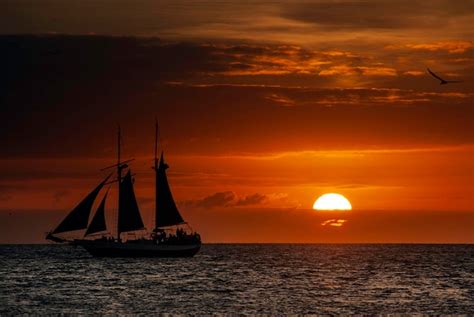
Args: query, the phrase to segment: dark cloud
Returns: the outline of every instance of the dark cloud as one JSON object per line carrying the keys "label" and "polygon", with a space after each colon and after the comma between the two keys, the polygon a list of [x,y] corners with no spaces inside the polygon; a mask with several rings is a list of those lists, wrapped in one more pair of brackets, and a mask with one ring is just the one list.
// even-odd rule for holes
{"label": "dark cloud", "polygon": [[206,208],[223,207],[233,205],[235,198],[236,200],[236,194],[231,191],[227,191],[223,192],[218,192],[200,199],[196,200],[189,200],[179,203],[184,206],[189,206],[201,208]]}
{"label": "dark cloud", "polygon": [[4,1],[0,4],[1,33],[13,34],[38,33],[92,34],[144,36],[158,35],[173,39],[189,39],[235,41],[245,38],[257,42],[280,42],[284,39],[304,43],[308,41],[319,41],[326,43],[334,39],[326,37],[327,32],[340,35],[355,30],[359,32],[369,31],[384,32],[376,38],[383,38],[387,31],[398,31],[398,38],[409,38],[417,35],[418,30],[437,29],[430,36],[453,34],[466,38],[473,37],[469,27],[474,8],[474,2],[470,0],[459,1],[439,0],[427,1],[417,0],[409,1],[372,0],[358,1],[353,0],[335,1],[324,0],[302,1],[264,1],[258,0],[249,2],[235,1],[216,2],[208,1],[178,1],[162,0],[156,1],[140,0],[136,1],[122,0],[113,3],[103,0],[85,3],[77,0],[66,1],[54,0],[47,0],[39,2],[26,0]]}
{"label": "dark cloud", "polygon": [[[328,50],[313,51],[290,45],[203,45],[188,43],[167,43],[155,38],[87,36],[4,36],[0,38],[1,93],[2,115],[5,119],[0,129],[1,157],[108,157],[114,155],[116,124],[121,122],[124,133],[124,155],[137,155],[145,153],[153,142],[153,124],[149,118],[158,115],[163,133],[163,143],[172,154],[217,154],[241,152],[262,152],[373,147],[414,147],[443,144],[464,144],[472,142],[471,115],[472,88],[465,84],[439,88],[431,77],[423,76],[424,67],[398,69],[348,51]],[[396,57],[397,50],[412,51],[423,56],[429,52],[440,58],[453,58],[449,50],[460,50],[456,43],[441,44],[420,47],[387,48],[386,52]],[[452,70],[467,83],[474,70],[463,63]],[[371,88],[331,87],[341,81]],[[65,172],[52,169],[38,173],[58,177]],[[468,59],[471,50],[467,48],[463,53],[454,53],[456,58]],[[457,77],[441,69],[434,69],[452,78]]]}
{"label": "dark cloud", "polygon": [[126,35],[143,36],[161,34],[172,36],[182,33],[181,29],[188,29],[187,37],[193,36],[195,32],[190,32],[189,28],[195,30],[212,28],[208,23],[216,23],[220,25],[229,25],[242,14],[251,15],[257,12],[262,12],[261,7],[265,8],[270,4],[232,2],[192,1],[159,0],[155,1],[143,0],[134,1],[126,0],[119,0],[113,3],[106,0],[98,0],[85,3],[79,0],[73,0],[65,2],[60,0],[45,0],[41,4],[31,0],[21,0],[17,1],[1,1],[0,6],[0,16],[2,23],[1,33],[45,33],[88,34]]}
{"label": "dark cloud", "polygon": [[264,203],[268,198],[267,195],[257,193],[254,194],[245,196],[245,197],[238,199],[238,200],[235,204],[235,206],[243,206],[256,205]]}
{"label": "dark cloud", "polygon": [[258,193],[247,195],[242,197],[238,197],[234,192],[230,191],[223,192],[218,192],[200,199],[183,201],[178,204],[185,206],[201,208],[229,207],[242,207],[246,206],[259,205],[264,203],[268,200],[268,196],[263,194]]}
{"label": "dark cloud", "polygon": [[115,37],[99,36],[34,35],[12,36],[0,36],[0,62],[3,70],[1,78],[7,83],[13,80],[20,81],[28,81],[33,85],[38,84],[42,81],[72,81],[78,84],[85,80],[94,82],[104,80],[125,81],[129,82],[155,80],[171,80],[177,77],[185,78],[199,72],[219,71],[223,70],[219,64],[219,58],[212,54],[213,50],[211,46],[199,45],[188,43],[165,43],[156,38]]}
{"label": "dark cloud", "polygon": [[455,2],[447,0],[428,1],[415,0],[389,1],[391,0],[369,1],[352,1],[328,1],[306,2],[296,2],[288,3],[283,5],[282,15],[289,18],[315,24],[324,27],[326,31],[337,31],[343,29],[353,30],[358,29],[375,29],[424,28],[439,27],[439,25],[445,25],[447,21],[455,20],[461,16],[472,15],[474,8],[474,1],[459,1]]}

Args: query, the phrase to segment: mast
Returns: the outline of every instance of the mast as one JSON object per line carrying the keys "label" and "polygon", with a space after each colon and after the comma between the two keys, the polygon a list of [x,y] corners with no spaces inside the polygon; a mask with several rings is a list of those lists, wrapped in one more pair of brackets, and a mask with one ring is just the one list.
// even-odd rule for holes
{"label": "mast", "polygon": [[120,205],[120,196],[121,172],[122,168],[120,160],[120,153],[121,149],[120,145],[121,141],[121,130],[120,125],[118,125],[118,129],[117,148],[118,153],[117,158],[117,177],[118,183],[117,181],[118,187],[118,194],[117,215],[117,239],[120,240],[120,231],[118,223],[119,223],[119,211],[118,209]]}
{"label": "mast", "polygon": [[157,219],[158,215],[158,159],[157,155],[158,141],[158,122],[156,116],[155,119],[155,141],[154,156],[154,160],[155,180],[155,228],[157,227],[158,221]]}
{"label": "mast", "polygon": [[154,157],[154,165],[155,171],[158,167],[158,159],[157,155],[158,141],[158,122],[156,116],[155,119],[155,140]]}
{"label": "mast", "polygon": [[120,185],[121,177],[121,164],[120,160],[121,142],[121,129],[119,124],[118,127],[118,137],[117,141],[118,147],[117,165],[118,179],[119,182],[118,182]]}
{"label": "mast", "polygon": [[[122,232],[140,230],[144,229],[144,226],[134,192],[133,187],[133,182],[130,168],[124,177],[122,175],[122,170],[128,168],[126,161],[121,161],[121,130],[119,124],[118,128],[117,151],[118,149],[117,159],[117,170],[118,192],[117,224],[117,238],[120,242],[120,236]],[[128,160],[131,161],[134,159]]]}

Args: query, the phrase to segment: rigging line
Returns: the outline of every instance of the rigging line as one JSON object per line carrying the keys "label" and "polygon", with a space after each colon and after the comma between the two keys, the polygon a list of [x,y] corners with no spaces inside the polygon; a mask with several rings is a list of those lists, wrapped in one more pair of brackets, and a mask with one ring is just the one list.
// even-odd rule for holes
{"label": "rigging line", "polygon": [[158,143],[158,136],[159,132],[158,127],[158,122],[156,114],[155,117],[155,136],[154,153],[154,158],[156,162],[157,157]]}
{"label": "rigging line", "polygon": [[156,140],[157,146],[155,152],[155,158],[157,154],[160,146],[162,147],[162,141],[160,128],[158,122],[157,118],[155,115],[156,131]]}
{"label": "rigging line", "polygon": [[163,144],[161,135],[159,127],[158,128],[159,143],[160,144],[162,151],[163,149]]}
{"label": "rigging line", "polygon": [[120,134],[120,139],[119,141],[121,145],[121,151],[123,152],[124,147],[125,147],[123,135],[122,130]]}

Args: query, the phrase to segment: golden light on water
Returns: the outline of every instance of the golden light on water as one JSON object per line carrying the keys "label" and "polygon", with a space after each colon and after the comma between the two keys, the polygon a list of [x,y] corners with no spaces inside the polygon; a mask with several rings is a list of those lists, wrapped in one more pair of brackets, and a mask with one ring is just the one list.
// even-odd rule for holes
{"label": "golden light on water", "polygon": [[334,193],[328,193],[319,197],[315,202],[312,209],[319,210],[352,210],[351,204],[347,198],[340,194]]}

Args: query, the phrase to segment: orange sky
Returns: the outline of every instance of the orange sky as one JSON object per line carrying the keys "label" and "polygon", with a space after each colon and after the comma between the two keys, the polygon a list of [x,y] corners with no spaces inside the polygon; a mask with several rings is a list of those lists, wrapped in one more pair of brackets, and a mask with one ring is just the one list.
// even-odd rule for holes
{"label": "orange sky", "polygon": [[[0,242],[42,242],[42,234],[58,222],[103,176],[97,170],[114,162],[116,123],[121,122],[124,134],[124,157],[135,157],[136,190],[145,219],[150,223],[153,204],[151,158],[153,146],[153,116],[159,116],[163,147],[170,165],[169,181],[181,211],[206,242],[474,242],[473,161],[474,33],[469,23],[474,17],[473,1],[398,1],[326,1],[238,2],[122,1],[113,7],[105,0],[84,5],[76,1],[45,0],[41,5],[22,0],[0,5],[0,17],[5,25],[0,34],[1,94],[3,124],[0,139]],[[345,213],[319,213],[309,210],[317,197],[327,192],[339,192],[350,200],[355,210]],[[447,79],[462,80],[460,84],[441,85],[426,73],[427,66]]]}

